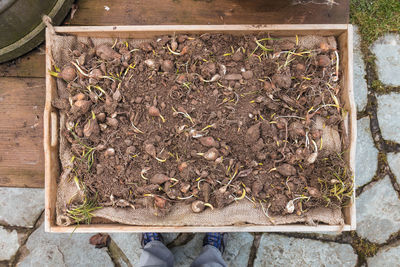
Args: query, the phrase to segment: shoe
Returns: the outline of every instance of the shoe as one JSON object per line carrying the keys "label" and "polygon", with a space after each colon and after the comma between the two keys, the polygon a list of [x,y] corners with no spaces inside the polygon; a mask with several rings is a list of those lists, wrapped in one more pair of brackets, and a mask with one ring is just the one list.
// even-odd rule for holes
{"label": "shoe", "polygon": [[142,233],[141,240],[141,244],[143,248],[147,243],[148,243],[152,241],[159,241],[163,243],[164,243],[164,240],[161,234],[159,233]]}
{"label": "shoe", "polygon": [[206,234],[203,240],[203,246],[208,245],[214,246],[215,247],[222,253],[224,252],[226,243],[227,235],[226,233],[206,233]]}

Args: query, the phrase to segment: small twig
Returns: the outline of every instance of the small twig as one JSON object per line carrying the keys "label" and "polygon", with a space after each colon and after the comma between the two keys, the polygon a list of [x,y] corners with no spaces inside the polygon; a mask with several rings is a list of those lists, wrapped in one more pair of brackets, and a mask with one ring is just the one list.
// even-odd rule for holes
{"label": "small twig", "polygon": [[187,197],[177,197],[177,199],[182,200],[186,200],[191,198],[195,196],[193,194]]}
{"label": "small twig", "polygon": [[168,44],[167,43],[167,47],[168,51],[175,55],[179,55],[180,57],[181,53],[175,52],[170,48]]}
{"label": "small twig", "polygon": [[297,118],[303,120],[305,120],[305,118],[293,115],[288,115],[286,116],[277,116],[276,119],[281,118]]}
{"label": "small twig", "polygon": [[266,210],[265,209],[261,202],[261,200],[259,200],[259,202],[261,206],[262,210],[265,215],[270,221],[271,223],[275,225],[274,219],[268,215],[268,210],[271,205],[271,204],[270,202]]}
{"label": "small twig", "polygon": [[338,78],[339,72],[339,56],[337,51],[335,49],[334,53],[335,51],[336,59],[337,59],[336,64],[336,75]]}
{"label": "small twig", "polygon": [[131,124],[135,131],[138,133],[144,134],[144,132],[137,128],[133,123],[132,121]]}

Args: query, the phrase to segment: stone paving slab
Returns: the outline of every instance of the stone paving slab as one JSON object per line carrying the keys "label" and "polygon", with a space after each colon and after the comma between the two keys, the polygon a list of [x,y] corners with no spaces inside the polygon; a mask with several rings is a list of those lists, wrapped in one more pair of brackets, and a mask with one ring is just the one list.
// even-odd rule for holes
{"label": "stone paving slab", "polygon": [[388,246],[384,248],[381,248],[375,256],[367,259],[368,267],[391,267],[400,266],[400,245],[399,241],[396,245],[392,246]]}
{"label": "stone paving slab", "polygon": [[369,241],[381,244],[385,242],[389,238],[391,234],[400,230],[400,201],[396,192],[393,188],[389,177],[387,175],[385,178],[375,183],[368,186],[356,201],[357,219],[357,230],[358,235],[369,240]]}
{"label": "stone paving slab", "polygon": [[361,38],[358,31],[358,27],[354,25],[353,30],[354,30],[353,35],[353,80],[354,94],[357,111],[362,111],[365,107],[367,103],[367,93],[368,95],[367,84],[365,78],[366,73],[365,70],[365,65],[363,59],[363,57],[360,46],[361,42]]}
{"label": "stone paving slab", "polygon": [[351,246],[347,244],[342,244],[331,242],[324,242],[316,240],[288,237],[282,235],[270,234],[263,234],[261,238],[255,261],[254,266],[332,266],[355,266],[357,262],[357,256]]}
{"label": "stone paving slab", "polygon": [[400,36],[397,34],[388,34],[375,41],[371,47],[371,51],[375,54],[376,58],[376,63],[379,79],[382,82],[387,85],[394,86],[400,86]]}
{"label": "stone paving slab", "polygon": [[0,223],[5,224],[12,226],[33,227],[35,222],[44,208],[44,189],[22,188],[12,188],[0,187]]}
{"label": "stone paving slab", "polygon": [[400,153],[395,154],[393,153],[388,153],[387,156],[387,160],[390,168],[394,175],[395,175],[397,183],[400,184]]}
{"label": "stone paving slab", "polygon": [[17,231],[15,230],[9,231],[0,226],[0,261],[6,260],[10,260],[15,254],[20,246],[20,244]]}
{"label": "stone paving slab", "polygon": [[108,254],[106,248],[98,249],[88,243],[92,234],[79,234],[75,233],[71,234],[62,234],[48,233],[44,232],[44,222],[43,224],[31,234],[26,244],[27,254],[19,263],[17,266],[23,267],[40,266],[96,266],[103,267],[114,266]]}
{"label": "stone paving slab", "polygon": [[[378,106],[377,110],[377,114],[380,128],[382,133],[382,135],[385,140],[391,140],[400,143],[400,121],[399,117],[400,111],[400,94],[396,93],[390,93],[390,94],[378,96],[377,99]],[[398,77],[400,77],[400,70],[397,74]]]}
{"label": "stone paving slab", "polygon": [[[136,234],[134,233],[130,234],[126,233],[113,233],[109,235],[111,236],[111,238],[124,253],[132,265],[134,266],[139,262],[140,256],[142,251],[140,241],[140,234]],[[121,266],[125,266],[125,264],[121,262],[120,261]]]}
{"label": "stone paving slab", "polygon": [[377,170],[378,158],[378,150],[375,148],[370,129],[370,121],[369,117],[365,117],[357,121],[357,132],[356,155],[356,172],[355,183],[357,187],[364,185],[370,181],[374,176]]}

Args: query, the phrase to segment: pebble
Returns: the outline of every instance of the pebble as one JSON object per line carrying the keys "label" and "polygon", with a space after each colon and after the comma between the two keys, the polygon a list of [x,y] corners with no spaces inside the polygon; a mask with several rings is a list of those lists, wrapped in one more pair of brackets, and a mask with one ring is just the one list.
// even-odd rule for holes
{"label": "pebble", "polygon": [[253,72],[250,70],[243,72],[242,75],[244,79],[248,80],[253,78]]}
{"label": "pebble", "polygon": [[106,122],[106,124],[114,128],[116,128],[118,125],[118,120],[115,118],[111,118],[107,117]]}
{"label": "pebble", "polygon": [[129,146],[133,143],[132,140],[128,139],[125,139],[124,142],[127,146]]}
{"label": "pebble", "polygon": [[117,101],[118,103],[122,98],[122,96],[120,90],[117,89],[114,93],[113,96],[113,100]]}
{"label": "pebble", "polygon": [[244,56],[242,52],[241,51],[237,51],[233,54],[232,59],[237,62],[243,60],[244,58]]}
{"label": "pebble", "polygon": [[143,101],[143,97],[136,97],[135,99],[135,103],[139,104]]}
{"label": "pebble", "polygon": [[105,152],[105,156],[108,157],[114,156],[115,154],[115,150],[112,148],[108,148]]}
{"label": "pebble", "polygon": [[101,164],[97,164],[96,167],[96,173],[99,175],[103,173],[104,169],[102,165]]}
{"label": "pebble", "polygon": [[126,154],[130,155],[128,154],[134,154],[136,150],[136,147],[134,146],[129,146],[126,150]]}
{"label": "pebble", "polygon": [[236,80],[240,80],[242,79],[242,75],[240,74],[228,74],[224,76],[224,79],[230,81]]}
{"label": "pebble", "polygon": [[104,122],[106,117],[105,113],[100,113],[96,115],[97,120],[100,122]]}

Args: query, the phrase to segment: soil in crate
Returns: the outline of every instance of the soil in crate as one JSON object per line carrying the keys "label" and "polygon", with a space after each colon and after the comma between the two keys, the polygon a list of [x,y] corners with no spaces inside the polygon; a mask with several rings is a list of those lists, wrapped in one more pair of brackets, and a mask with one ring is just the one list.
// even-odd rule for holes
{"label": "soil in crate", "polygon": [[[157,216],[164,216],[177,203],[191,204],[194,212],[201,212],[205,209],[219,209],[238,201],[248,201],[267,207],[267,215],[303,214],[316,207],[340,207],[348,203],[352,194],[352,176],[342,154],[348,147],[347,139],[343,138],[345,110],[341,107],[337,48],[334,38],[325,38],[312,49],[306,49],[299,44],[297,38],[276,38],[252,35],[203,34],[199,35],[160,36],[151,41],[133,45],[128,41],[116,41],[112,44],[97,45],[80,43],[68,52],[72,60],[52,74],[61,78],[67,83],[67,94],[53,101],[53,105],[66,114],[66,126],[61,133],[71,146],[73,171],[69,174],[78,188],[94,206],[109,206],[154,209]],[[87,217],[82,214],[69,213],[76,222]],[[68,208],[71,212],[82,206],[82,203],[71,203]]]}

